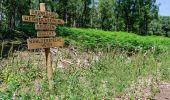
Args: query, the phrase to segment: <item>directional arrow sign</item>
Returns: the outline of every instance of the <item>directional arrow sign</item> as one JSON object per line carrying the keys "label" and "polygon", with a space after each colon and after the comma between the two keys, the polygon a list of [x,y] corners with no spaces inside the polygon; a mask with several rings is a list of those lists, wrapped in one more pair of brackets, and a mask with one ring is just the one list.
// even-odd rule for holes
{"label": "directional arrow sign", "polygon": [[52,37],[56,35],[56,33],[52,31],[38,31],[37,33],[37,37]]}
{"label": "directional arrow sign", "polygon": [[31,39],[27,39],[28,47],[28,49],[32,49],[45,48],[50,48],[54,47],[63,46],[64,44],[64,40],[59,38],[33,38]]}
{"label": "directional arrow sign", "polygon": [[22,21],[27,22],[31,22],[40,23],[44,23],[57,24],[64,24],[64,21],[60,19],[44,18],[42,18],[33,16],[29,16],[23,15],[22,17]]}
{"label": "directional arrow sign", "polygon": [[30,9],[30,15],[37,16],[45,17],[58,18],[58,14],[53,12],[42,11]]}
{"label": "directional arrow sign", "polygon": [[56,26],[55,25],[43,24],[35,24],[35,29],[38,30],[55,30],[56,28]]}

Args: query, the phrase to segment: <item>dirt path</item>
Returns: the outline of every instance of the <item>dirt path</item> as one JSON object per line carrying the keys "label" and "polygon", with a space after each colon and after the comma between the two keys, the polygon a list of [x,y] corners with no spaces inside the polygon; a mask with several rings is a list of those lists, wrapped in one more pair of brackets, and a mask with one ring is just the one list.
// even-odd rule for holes
{"label": "dirt path", "polygon": [[160,93],[157,93],[154,99],[155,100],[170,100],[170,83],[160,83],[159,86]]}

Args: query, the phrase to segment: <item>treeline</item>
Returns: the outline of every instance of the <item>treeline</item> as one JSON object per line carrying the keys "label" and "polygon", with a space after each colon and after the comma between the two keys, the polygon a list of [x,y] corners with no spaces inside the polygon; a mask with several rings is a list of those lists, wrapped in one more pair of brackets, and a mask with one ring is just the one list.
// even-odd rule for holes
{"label": "treeline", "polygon": [[131,32],[143,35],[148,35],[152,34],[159,35],[163,35],[170,36],[170,24],[168,23],[167,23],[170,19],[169,17],[158,17],[159,6],[156,4],[156,0],[1,0],[0,3],[0,28],[2,29],[6,29],[15,30],[19,28],[17,27],[23,27],[23,24],[21,18],[22,15],[29,15],[29,9],[39,9],[39,3],[43,2],[47,4],[46,5],[48,11],[57,12],[62,20],[63,18],[65,22],[65,26],[72,27],[95,28],[112,31],[122,31]]}
{"label": "treeline", "polygon": [[152,35],[161,35],[165,36],[170,37],[170,16],[160,16],[159,19],[156,19],[151,22],[149,27],[150,27],[149,33]]}

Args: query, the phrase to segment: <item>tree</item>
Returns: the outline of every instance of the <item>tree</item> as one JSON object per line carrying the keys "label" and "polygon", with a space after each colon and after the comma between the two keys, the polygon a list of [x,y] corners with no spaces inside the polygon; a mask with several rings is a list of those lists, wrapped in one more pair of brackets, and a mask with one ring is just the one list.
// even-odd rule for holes
{"label": "tree", "polygon": [[115,14],[117,22],[116,25],[117,27],[122,26],[123,26],[124,30],[121,28],[117,28],[120,30],[130,32],[138,33],[142,35],[145,35],[149,33],[149,25],[152,21],[158,17],[158,6],[156,4],[156,0],[117,0],[116,3]]}
{"label": "tree", "polygon": [[89,18],[90,14],[90,12],[89,14],[90,10],[89,5],[91,4],[91,0],[82,0],[83,6],[83,12],[81,18],[82,22],[81,20],[81,26],[83,27],[87,27],[90,22],[90,16]]}
{"label": "tree", "polygon": [[149,31],[149,25],[152,21],[153,20],[157,18],[158,18],[158,6],[156,4],[156,0],[140,0],[139,3],[138,9],[139,13],[138,11],[139,15],[138,13],[139,19],[139,29],[138,33],[143,35],[147,35]]}
{"label": "tree", "polygon": [[83,4],[81,0],[70,0],[68,3],[68,16],[69,14],[68,20],[69,22],[69,26],[76,27],[80,27],[81,23],[81,19],[83,14]]}
{"label": "tree", "polygon": [[18,26],[22,21],[21,20],[21,16],[24,14],[28,13],[30,6],[29,8],[30,3],[30,0],[24,0],[26,1],[20,0],[13,0],[15,1],[8,0],[4,0],[3,3],[5,18],[7,20],[6,22],[8,23],[6,23],[9,29],[15,29],[17,25]]}
{"label": "tree", "polygon": [[116,0],[115,3],[114,13],[115,15],[115,31],[123,31],[125,26],[124,23],[122,15],[123,8],[121,4],[122,2],[122,0]]}
{"label": "tree", "polygon": [[100,18],[101,28],[105,30],[115,30],[115,26],[114,28],[115,24],[115,20],[114,9],[114,2],[115,4],[114,0],[104,0],[106,1],[100,0],[99,4],[99,8]]}
{"label": "tree", "polygon": [[[100,28],[104,30],[119,31],[124,31],[137,33],[143,35],[154,34],[153,31],[157,31],[150,26],[152,25],[156,27],[163,25],[163,27],[165,26],[162,24],[160,25],[159,22],[155,23],[154,24],[153,20],[158,21],[158,12],[159,8],[157,4],[156,5],[156,0],[99,0],[99,2],[98,6],[94,5],[95,0],[1,0],[0,5],[0,9],[1,21],[4,25],[2,26],[7,26],[7,28],[11,29],[15,29],[20,25],[22,25],[21,16],[25,14],[28,15],[29,13],[29,9],[39,9],[39,3],[43,2],[47,4],[46,5],[47,11],[57,12],[60,16],[58,17],[62,19],[65,21],[65,25],[69,27],[83,27]],[[164,27],[166,35],[168,31]]]}
{"label": "tree", "polygon": [[149,35],[165,35],[165,33],[162,29],[162,25],[160,17],[158,20],[156,19],[152,21],[149,25]]}
{"label": "tree", "polygon": [[162,25],[162,30],[164,34],[165,32],[166,36],[170,37],[170,17],[160,17],[160,21]]}

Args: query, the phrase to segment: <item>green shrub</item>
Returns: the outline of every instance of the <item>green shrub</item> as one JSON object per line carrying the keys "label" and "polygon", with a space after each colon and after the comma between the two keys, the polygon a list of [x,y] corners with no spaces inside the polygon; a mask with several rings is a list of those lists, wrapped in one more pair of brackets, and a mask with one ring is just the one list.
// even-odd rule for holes
{"label": "green shrub", "polygon": [[57,32],[59,36],[65,37],[66,43],[67,45],[80,46],[81,48],[86,50],[87,49],[93,50],[100,49],[105,50],[117,48],[121,48],[121,49],[130,51],[151,50],[158,52],[162,52],[167,50],[169,45],[170,45],[170,39],[166,37],[156,36],[140,36],[135,34],[123,32],[112,32],[99,30],[91,29],[81,29],[75,28],[57,27],[59,28],[55,31]]}

